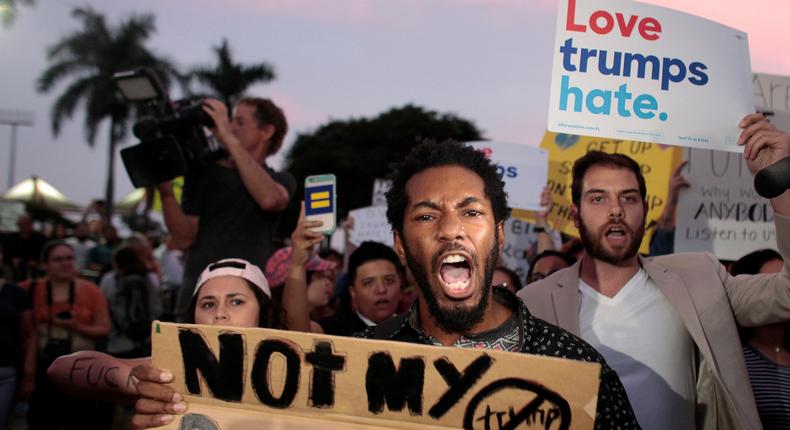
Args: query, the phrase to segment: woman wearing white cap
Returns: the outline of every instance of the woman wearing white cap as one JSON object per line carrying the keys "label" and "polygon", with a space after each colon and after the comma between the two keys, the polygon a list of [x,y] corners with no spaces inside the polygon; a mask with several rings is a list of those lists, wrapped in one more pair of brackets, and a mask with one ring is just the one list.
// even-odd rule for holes
{"label": "woman wearing white cap", "polygon": [[[189,314],[193,319],[187,323],[244,327],[257,327],[284,328],[281,308],[272,301],[268,283],[260,268],[244,260],[238,259],[226,259],[210,264],[201,274],[195,288]],[[136,388],[131,382],[130,373],[135,366],[143,364],[151,366],[151,358],[121,359],[95,351],[83,351],[58,358],[48,369],[48,376],[65,392],[85,397],[111,399],[123,402],[136,399],[138,395]],[[116,372],[107,372],[105,377],[97,382],[88,380],[87,372],[81,376],[71,371],[79,361],[79,368],[86,368],[90,366],[107,368],[118,367]]]}

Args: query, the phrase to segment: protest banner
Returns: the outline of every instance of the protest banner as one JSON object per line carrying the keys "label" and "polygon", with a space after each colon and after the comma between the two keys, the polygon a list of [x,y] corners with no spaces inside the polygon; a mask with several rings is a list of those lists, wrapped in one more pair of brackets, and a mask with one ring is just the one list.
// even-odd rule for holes
{"label": "protest banner", "polygon": [[753,73],[753,80],[754,98],[756,107],[761,110],[790,112],[790,77],[780,76],[761,73]]}
{"label": "protest banner", "polygon": [[687,148],[684,152],[688,162],[683,171],[691,187],[681,191],[677,209],[675,237],[675,252],[700,251],[712,252],[718,259],[735,260],[753,251],[767,248],[776,249],[776,235],[771,204],[768,200],[759,196],[754,189],[752,176],[741,155],[727,152]]}
{"label": "protest banner", "polygon": [[373,241],[383,243],[393,248],[394,242],[392,229],[386,217],[386,206],[371,206],[369,207],[355,209],[350,211],[349,215],[354,221],[354,227],[350,231],[350,242],[358,247],[363,241]]}
{"label": "protest banner", "polygon": [[173,371],[174,381],[170,384],[189,404],[189,415],[179,416],[165,429],[242,430],[261,428],[262,418],[288,429],[294,422],[296,428],[363,428],[486,428],[592,429],[594,424],[600,369],[600,364],[490,350],[449,348],[385,341],[377,341],[277,330],[176,324],[154,322],[152,336],[153,366]]}
{"label": "protest banner", "polygon": [[[570,206],[572,201],[571,190],[572,181],[571,170],[574,162],[592,149],[612,153],[620,153],[631,157],[639,164],[646,181],[648,206],[647,223],[657,220],[664,209],[667,200],[669,180],[682,155],[680,148],[647,142],[627,141],[546,132],[540,146],[549,152],[549,178],[547,184],[551,194],[553,206],[548,218],[549,224],[557,231],[579,238],[579,234],[572,220]],[[639,252],[647,253],[651,232],[646,232]],[[524,218],[534,223],[534,216]]]}
{"label": "protest banner", "polygon": [[540,196],[547,177],[548,155],[545,150],[525,145],[483,141],[477,141],[468,143],[485,154],[496,166],[498,172],[505,184],[505,189],[508,194],[508,205],[513,208],[527,210],[540,210]]}
{"label": "protest banner", "polygon": [[743,116],[754,111],[747,34],[696,16],[644,3],[613,0],[559,0],[548,127],[551,131],[617,139],[631,139],[658,143],[738,152],[743,150],[736,143],[741,130],[736,126]]}

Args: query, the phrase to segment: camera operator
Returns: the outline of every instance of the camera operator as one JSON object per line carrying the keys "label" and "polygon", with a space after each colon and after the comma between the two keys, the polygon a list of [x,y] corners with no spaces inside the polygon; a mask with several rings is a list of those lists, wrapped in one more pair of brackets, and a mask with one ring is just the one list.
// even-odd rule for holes
{"label": "camera operator", "polygon": [[185,177],[181,206],[176,202],[170,181],[159,185],[165,221],[176,246],[187,251],[184,278],[176,299],[176,318],[180,321],[187,309],[192,290],[182,285],[194,285],[201,270],[211,262],[227,258],[239,258],[262,265],[273,252],[272,238],[280,213],[287,207],[296,187],[294,178],[286,172],[276,172],[265,164],[266,158],[276,153],[282,145],[287,129],[287,123],[282,110],[269,100],[261,98],[244,98],[236,103],[230,122],[226,106],[216,99],[205,99],[203,109],[212,119],[215,125],[213,133],[229,153],[229,157],[192,172]]}

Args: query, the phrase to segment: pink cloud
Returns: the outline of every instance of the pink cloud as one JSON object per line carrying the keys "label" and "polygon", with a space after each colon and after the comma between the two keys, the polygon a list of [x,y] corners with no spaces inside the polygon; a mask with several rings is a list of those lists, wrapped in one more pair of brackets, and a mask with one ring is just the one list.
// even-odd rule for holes
{"label": "pink cloud", "polygon": [[746,32],[749,38],[750,52],[753,71],[790,76],[790,56],[788,52],[790,45],[790,28],[787,24],[790,16],[790,3],[786,0],[756,0],[746,4],[741,0],[719,0],[715,2],[696,2],[685,0],[642,0],[645,2],[697,15]]}

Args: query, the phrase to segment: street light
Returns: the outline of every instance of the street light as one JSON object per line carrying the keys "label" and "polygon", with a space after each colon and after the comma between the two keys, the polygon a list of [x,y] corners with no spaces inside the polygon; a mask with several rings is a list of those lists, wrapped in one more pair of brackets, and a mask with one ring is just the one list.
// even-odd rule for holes
{"label": "street light", "polygon": [[14,185],[14,172],[16,152],[16,146],[17,126],[33,126],[34,121],[34,112],[13,110],[0,109],[0,125],[11,125],[11,143],[9,160],[8,179],[8,188]]}

